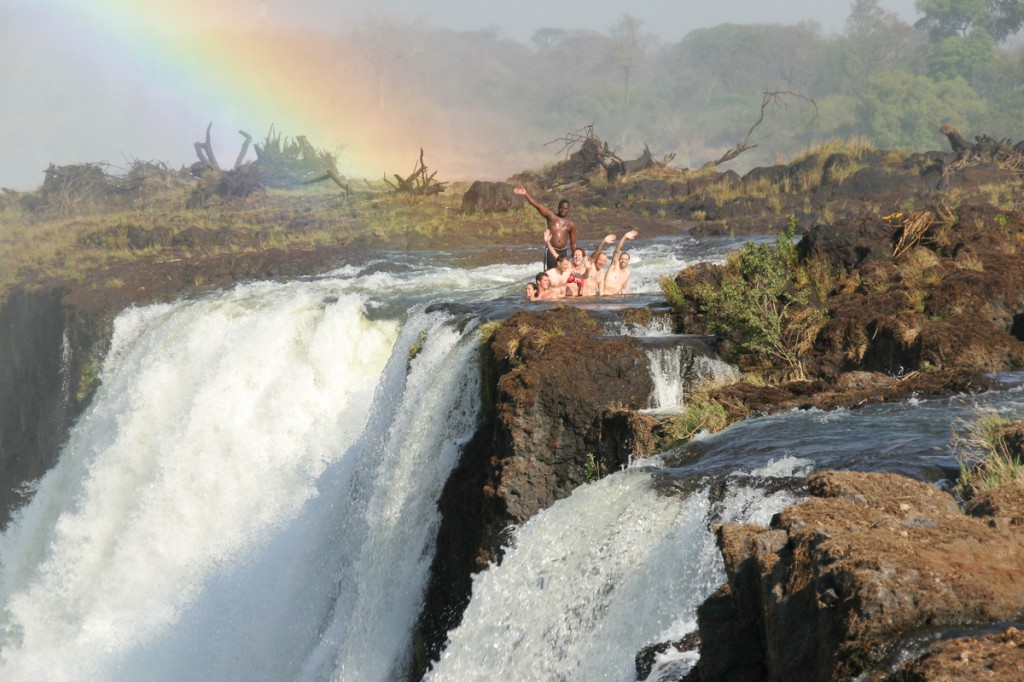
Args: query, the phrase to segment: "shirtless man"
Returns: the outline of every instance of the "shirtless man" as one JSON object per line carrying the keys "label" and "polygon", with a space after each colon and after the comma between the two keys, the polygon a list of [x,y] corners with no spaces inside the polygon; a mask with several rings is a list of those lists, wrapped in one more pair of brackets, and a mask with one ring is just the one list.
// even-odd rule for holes
{"label": "shirtless man", "polygon": [[598,294],[600,286],[604,279],[606,274],[605,269],[609,259],[607,254],[602,253],[604,246],[614,242],[617,236],[613,234],[609,234],[597,246],[591,256],[586,262],[587,270],[587,276],[584,281],[584,285],[580,294],[582,296],[594,296]]}
{"label": "shirtless man", "polygon": [[537,274],[535,278],[537,286],[538,294],[535,300],[554,300],[564,296],[564,291],[560,294],[558,290],[552,288],[550,278],[546,271]]}
{"label": "shirtless man", "polygon": [[618,244],[612,257],[612,264],[599,288],[601,296],[625,294],[630,275],[629,265],[630,257],[628,253],[621,253],[625,241],[634,239],[638,233],[635,229],[625,234]]}
{"label": "shirtless man", "polygon": [[[573,250],[572,259],[569,264],[567,284],[575,284],[575,289],[567,288],[566,295],[577,296],[583,295],[582,291],[589,273],[584,249],[578,247]],[[552,276],[552,280],[556,283],[565,277],[564,273],[557,271],[558,261],[565,257],[551,245],[551,237],[550,230],[546,230],[544,236],[544,240],[549,253],[556,263],[556,272],[548,271]]]}
{"label": "shirtless man", "polygon": [[[512,192],[523,197],[546,219],[551,238],[551,244],[557,253],[564,254],[567,258],[576,247],[576,227],[573,221],[568,219],[569,203],[565,198],[558,203],[557,213],[553,213],[547,208],[539,203],[529,195],[524,187],[515,187]],[[557,263],[551,257],[549,251],[545,248],[544,269],[551,269]]]}
{"label": "shirtless man", "polygon": [[555,267],[547,270],[546,273],[550,280],[550,285],[553,290],[562,292],[560,296],[568,295],[572,296],[576,295],[577,288],[575,284],[575,279],[571,273],[571,264],[569,260],[566,256],[559,256]]}

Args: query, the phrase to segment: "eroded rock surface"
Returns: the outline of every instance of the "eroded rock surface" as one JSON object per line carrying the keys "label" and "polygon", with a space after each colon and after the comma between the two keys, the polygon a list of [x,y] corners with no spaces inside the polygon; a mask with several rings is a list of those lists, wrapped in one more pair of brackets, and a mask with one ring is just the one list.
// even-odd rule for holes
{"label": "eroded rock surface", "polygon": [[[702,658],[688,680],[837,680],[868,673],[887,674],[886,660],[900,640],[920,631],[950,626],[980,625],[1019,620],[1024,606],[1024,582],[1020,579],[1024,556],[1024,526],[1017,514],[1024,489],[1017,487],[999,491],[1000,499],[1010,498],[992,509],[994,516],[964,516],[951,495],[928,484],[893,474],[824,472],[809,477],[810,499],[780,512],[768,528],[728,523],[715,529],[729,579],[698,610]],[[891,679],[961,679],[928,676]],[[1020,653],[1012,653],[1013,665],[1019,665]],[[999,510],[1011,510],[1012,516],[1001,516]]]}

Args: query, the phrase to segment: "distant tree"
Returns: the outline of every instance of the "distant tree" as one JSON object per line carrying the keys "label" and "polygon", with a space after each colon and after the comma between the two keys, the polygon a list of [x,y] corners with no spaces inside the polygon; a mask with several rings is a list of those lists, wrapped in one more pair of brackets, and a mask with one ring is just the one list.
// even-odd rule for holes
{"label": "distant tree", "polygon": [[531,42],[533,46],[539,49],[547,49],[556,46],[569,36],[569,32],[563,29],[555,28],[542,28],[535,31],[531,37]]}
{"label": "distant tree", "polygon": [[835,48],[841,53],[839,63],[851,92],[859,89],[868,78],[875,74],[896,69],[907,70],[918,42],[915,38],[915,32],[910,25],[900,20],[897,14],[887,11],[880,7],[879,0],[855,0],[852,4],[844,35],[836,41]]}
{"label": "distant tree", "polygon": [[641,33],[642,21],[626,13],[610,30],[610,35],[613,40],[612,61],[623,76],[623,101],[625,109],[629,107],[631,79],[634,73],[644,62],[648,45],[657,41],[654,35]]}
{"label": "distant tree", "polygon": [[931,50],[927,61],[929,76],[938,79],[962,77],[971,82],[983,77],[996,63],[993,38],[984,30],[974,31],[967,37],[954,36],[944,39]]}
{"label": "distant tree", "polygon": [[936,43],[948,38],[956,36],[967,38],[974,30],[983,30],[991,36],[997,44],[1016,34],[1024,23],[1024,0],[916,0],[915,7],[923,15],[914,26],[927,31],[932,41]]}
{"label": "distant tree", "polygon": [[985,105],[964,79],[958,77],[949,80],[935,81],[925,76],[891,72],[886,72],[872,77],[859,95],[855,106],[858,126],[879,148],[900,148],[918,151],[941,149],[944,141],[938,129],[944,122],[963,130],[971,130],[984,112]]}
{"label": "distant tree", "polygon": [[371,20],[357,30],[352,31],[346,36],[356,55],[367,64],[375,86],[375,102],[378,109],[383,112],[388,106],[388,99],[390,81],[401,68],[402,63],[408,61],[412,47],[410,39],[413,27],[386,20]]}

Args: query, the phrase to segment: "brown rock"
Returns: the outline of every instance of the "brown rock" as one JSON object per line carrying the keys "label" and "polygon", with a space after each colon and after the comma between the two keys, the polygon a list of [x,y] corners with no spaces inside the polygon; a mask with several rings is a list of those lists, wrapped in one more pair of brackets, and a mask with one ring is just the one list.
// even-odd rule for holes
{"label": "brown rock", "polygon": [[882,682],[943,682],[953,680],[990,680],[994,682],[1018,682],[1024,678],[1024,632],[1012,626],[995,633],[980,636],[945,639],[929,646],[926,652],[884,678]]}
{"label": "brown rock", "polygon": [[[704,648],[707,632],[732,632],[741,651],[759,647],[764,676],[748,677],[752,656],[746,655],[737,672],[747,679],[786,680],[837,680],[871,672],[891,652],[897,641],[921,628],[989,623],[1018,618],[1024,601],[1024,581],[1018,580],[1024,555],[1024,528],[961,515],[951,496],[927,484],[892,474],[823,472],[808,479],[812,498],[779,514],[769,529],[729,524],[716,530],[730,583],[698,610],[702,647],[695,678],[702,680],[732,679],[732,664],[712,647]],[[729,595],[730,609],[720,605],[723,595]],[[735,625],[719,622],[722,617],[733,620]]]}

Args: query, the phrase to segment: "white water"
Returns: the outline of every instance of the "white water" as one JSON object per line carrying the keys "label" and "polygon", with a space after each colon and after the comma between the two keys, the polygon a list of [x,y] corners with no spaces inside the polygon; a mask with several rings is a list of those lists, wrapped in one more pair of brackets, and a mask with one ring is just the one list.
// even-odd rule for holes
{"label": "white water", "polygon": [[650,363],[654,390],[649,407],[653,412],[664,413],[680,412],[685,406],[689,392],[695,387],[702,384],[722,384],[739,379],[739,372],[736,367],[717,358],[695,355],[692,349],[685,346],[663,348],[649,348],[645,351]]}
{"label": "white water", "polygon": [[[503,265],[465,269],[432,262],[390,272],[346,268],[320,281],[247,285],[211,298],[128,310],[119,316],[97,395],[71,432],[58,464],[34,485],[35,494],[0,537],[0,680],[394,680],[404,673],[433,550],[439,492],[478,420],[477,342],[471,326],[440,313],[405,313],[433,300],[479,301],[517,293],[535,266]],[[633,621],[631,600],[654,600],[650,577],[661,583],[679,546],[708,535],[689,522],[701,518],[700,508],[650,499],[639,472],[622,492],[616,479],[580,492],[581,500],[609,492],[608,506],[642,520],[623,523],[588,511],[581,530],[603,549],[590,555],[593,578],[580,586],[634,596],[617,604],[578,600],[580,623],[564,622],[565,630],[580,633],[589,626],[601,633],[602,660],[632,661],[634,636],[618,640]],[[663,243],[635,249],[636,291],[657,292],[657,280],[693,257],[691,244],[678,253]],[[672,588],[686,606],[713,581],[699,557],[689,581]],[[563,637],[567,657],[589,648]],[[576,576],[559,576],[554,562],[548,579],[567,586]],[[650,509],[629,501],[629,484]],[[666,604],[661,619],[680,613]]]}
{"label": "white water", "polygon": [[[473,343],[434,315],[408,322],[387,372],[380,377],[399,332],[396,322],[366,320],[362,298],[341,293],[336,283],[247,286],[215,299],[126,311],[117,319],[115,337],[93,406],[76,426],[59,464],[38,483],[36,494],[0,538],[0,680],[267,679],[329,677],[338,660],[359,671],[369,658],[377,666],[391,666],[404,655],[426,572],[407,552],[429,564],[435,500],[459,449],[475,425],[478,374]],[[389,672],[370,668],[363,674],[340,673],[346,679],[387,679]],[[280,648],[292,631],[291,645],[308,651],[310,663]],[[276,619],[298,608],[307,610],[284,628]],[[426,332],[422,350],[410,363],[408,350]]]}
{"label": "white water", "polygon": [[[653,488],[650,471],[634,467],[583,487],[530,520],[518,532],[502,563],[475,577],[472,600],[459,627],[454,630],[442,658],[426,679],[435,682],[562,680],[633,680],[636,676],[632,654],[647,645],[678,638],[695,627],[695,608],[725,578],[722,563],[705,520],[709,510],[706,489],[689,496],[660,494]],[[794,498],[784,492],[768,498],[757,491],[746,489],[730,498],[721,518],[764,523]],[[785,465],[759,475],[779,475],[793,472]]]}

